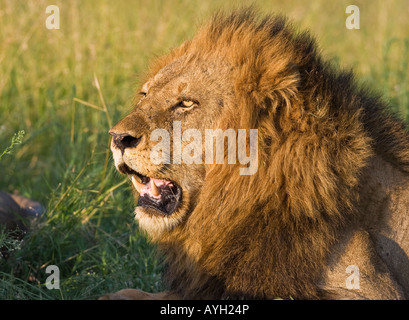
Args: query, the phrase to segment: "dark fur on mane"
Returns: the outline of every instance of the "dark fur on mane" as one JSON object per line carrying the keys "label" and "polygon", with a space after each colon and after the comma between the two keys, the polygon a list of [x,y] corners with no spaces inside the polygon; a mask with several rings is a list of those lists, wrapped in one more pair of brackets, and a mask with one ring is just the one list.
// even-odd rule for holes
{"label": "dark fur on mane", "polygon": [[237,102],[233,112],[224,111],[221,124],[224,128],[257,128],[259,132],[259,170],[253,176],[241,176],[232,164],[208,166],[205,183],[196,206],[185,223],[165,234],[157,242],[165,255],[168,269],[166,278],[171,289],[185,298],[217,298],[226,297],[267,298],[319,298],[324,296],[319,284],[322,269],[340,231],[362,214],[355,209],[359,198],[360,173],[370,159],[376,152],[403,171],[409,171],[409,154],[409,139],[403,123],[387,113],[381,99],[356,83],[352,72],[339,70],[321,58],[316,43],[308,32],[297,32],[288,20],[280,16],[269,16],[262,18],[252,9],[244,9],[228,15],[220,13],[193,38],[157,62],[151,72],[155,72],[178,57],[190,55],[189,63],[195,63],[195,58],[222,59],[232,67],[235,94]]}

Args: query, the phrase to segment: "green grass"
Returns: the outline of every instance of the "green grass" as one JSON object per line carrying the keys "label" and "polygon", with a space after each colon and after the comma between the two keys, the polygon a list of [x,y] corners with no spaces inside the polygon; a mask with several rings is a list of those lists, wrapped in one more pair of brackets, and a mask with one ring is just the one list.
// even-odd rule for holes
{"label": "green grass", "polygon": [[[236,1],[219,1],[157,0],[153,1],[63,0],[50,1],[0,0],[0,154],[0,190],[11,192],[18,190],[21,194],[41,202],[48,210],[33,226],[22,242],[17,242],[3,234],[0,239],[14,249],[9,258],[0,260],[0,299],[93,299],[105,293],[131,287],[152,291],[162,290],[160,257],[155,254],[154,248],[139,231],[133,219],[133,202],[126,179],[115,172],[108,147],[108,128],[130,110],[132,96],[138,84],[138,77],[145,69],[149,59],[166,51],[193,35],[198,25],[219,8],[232,8],[238,5]],[[383,1],[355,1],[361,12],[361,30],[346,30],[345,25],[345,9],[349,1],[327,1],[323,0],[297,1],[260,0],[256,2],[262,11],[286,13],[303,28],[309,28],[318,37],[324,56],[337,61],[343,67],[353,67],[360,78],[385,95],[393,109],[409,121],[409,35],[408,2],[404,0],[391,1],[386,7]],[[59,5],[61,18],[60,30],[45,29],[45,8],[51,4]],[[60,269],[61,282],[60,290],[48,290],[44,285],[48,274],[44,271],[48,265],[57,265]],[[25,134],[21,144],[14,144],[12,154],[3,153],[19,130],[24,130]]]}

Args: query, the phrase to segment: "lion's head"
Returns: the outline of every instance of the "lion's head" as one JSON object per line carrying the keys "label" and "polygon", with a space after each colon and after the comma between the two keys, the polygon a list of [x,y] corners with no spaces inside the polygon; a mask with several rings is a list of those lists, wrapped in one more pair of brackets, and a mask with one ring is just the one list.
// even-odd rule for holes
{"label": "lion's head", "polygon": [[[252,21],[245,21],[243,15],[236,23],[243,24],[227,26],[218,30],[212,30],[213,26],[203,29],[194,40],[186,42],[168,56],[158,60],[152,67],[139,93],[133,111],[109,131],[113,137],[111,146],[116,168],[122,173],[127,174],[132,182],[138,202],[136,216],[142,228],[152,235],[157,235],[166,230],[170,230],[186,219],[190,212],[195,208],[210,171],[216,169],[212,162],[220,164],[215,154],[211,161],[205,153],[205,148],[209,146],[209,139],[205,142],[206,130],[222,129],[226,137],[232,137],[227,130],[233,130],[236,139],[239,130],[254,128],[258,129],[260,121],[279,106],[289,104],[289,99],[295,95],[299,74],[288,52],[292,49],[274,45],[269,53],[277,58],[273,70],[265,70],[265,60],[270,58],[259,53],[252,49],[263,45],[261,36],[267,31],[262,29],[255,32],[260,35],[253,38],[248,33],[247,28],[251,27]],[[169,133],[169,150],[162,150],[168,160],[155,164],[152,158],[152,151],[161,139],[151,134],[159,129]],[[187,164],[180,156],[178,163],[175,154],[186,152],[185,148],[190,146],[195,133],[201,137],[201,154]],[[279,39],[284,36],[283,31],[286,20],[278,16],[271,24],[275,26],[273,31]],[[226,153],[226,160],[231,166],[221,165],[226,171],[233,171],[232,166],[240,165],[238,158],[234,165]],[[271,144],[271,137],[262,143]],[[180,148],[175,147],[177,140],[181,142]],[[189,135],[189,128],[197,131]],[[239,48],[233,48],[239,43],[243,45]],[[250,18],[251,12],[243,13]],[[183,135],[187,129],[188,139]],[[181,125],[176,130],[174,125]],[[251,131],[246,131],[248,137]]]}
{"label": "lion's head", "polygon": [[[357,87],[350,72],[338,71],[320,58],[315,42],[307,32],[297,33],[286,19],[277,15],[261,19],[250,9],[236,12],[230,15],[217,14],[209,24],[199,30],[196,36],[154,63],[149,71],[131,112],[110,130],[115,165],[120,172],[129,176],[137,199],[136,216],[140,226],[159,244],[167,256],[170,287],[184,297],[244,296],[249,297],[319,297],[320,293],[317,283],[327,255],[339,232],[355,215],[358,198],[359,174],[373,152],[370,135],[365,128],[365,122],[372,121],[365,107],[378,108],[379,102]],[[224,148],[219,159],[216,145],[205,139],[208,131],[218,129],[228,137],[220,144]],[[258,133],[252,141],[251,130]],[[240,155],[250,161],[238,161]],[[242,168],[252,169],[243,174]]]}
{"label": "lion's head", "polygon": [[[215,56],[208,59],[186,52],[168,63],[158,71],[143,85],[139,94],[140,98],[133,111],[110,130],[112,137],[112,150],[117,169],[122,173],[127,174],[132,181],[136,196],[139,198],[136,213],[140,226],[152,235],[171,229],[183,221],[196,205],[197,199],[205,181],[206,171],[204,160],[187,163],[181,157],[183,149],[191,142],[182,140],[187,129],[195,129],[200,136],[205,134],[205,130],[218,127],[223,109],[226,105],[233,106],[234,100],[233,87],[230,81],[225,80],[232,76],[228,65]],[[159,156],[169,156],[168,161],[160,161],[155,164],[152,151],[159,142],[169,142],[169,149],[164,148]],[[169,140],[161,141],[152,134],[159,129],[169,134]],[[180,146],[176,148],[178,141]]]}

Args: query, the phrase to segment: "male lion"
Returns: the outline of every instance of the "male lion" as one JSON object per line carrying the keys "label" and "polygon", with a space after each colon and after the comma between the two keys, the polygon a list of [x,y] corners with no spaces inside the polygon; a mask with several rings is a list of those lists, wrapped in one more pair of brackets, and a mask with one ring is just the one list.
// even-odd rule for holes
{"label": "male lion", "polygon": [[[167,292],[152,294],[132,289],[123,290],[105,297],[115,299],[153,299],[170,298],[193,299],[243,298],[270,299],[274,298],[315,299],[403,299],[409,297],[409,137],[402,122],[386,112],[385,104],[379,97],[357,85],[351,72],[338,70],[320,57],[315,41],[307,32],[297,33],[285,18],[278,16],[259,17],[253,9],[243,9],[228,15],[219,13],[190,40],[157,61],[151,68],[134,109],[110,130],[115,166],[120,172],[129,176],[138,202],[135,211],[139,225],[158,246],[165,257]],[[170,133],[170,146],[175,142],[174,122],[180,123],[182,131],[193,129],[205,136],[206,129],[241,130],[258,129],[258,170],[253,174],[240,174],[241,163],[228,161],[225,140],[224,164],[208,161],[190,163],[153,162],[151,152],[161,139],[152,139],[152,132],[160,127]],[[181,149],[192,142],[188,139],[182,139]],[[168,159],[172,159],[177,150],[172,147]]]}

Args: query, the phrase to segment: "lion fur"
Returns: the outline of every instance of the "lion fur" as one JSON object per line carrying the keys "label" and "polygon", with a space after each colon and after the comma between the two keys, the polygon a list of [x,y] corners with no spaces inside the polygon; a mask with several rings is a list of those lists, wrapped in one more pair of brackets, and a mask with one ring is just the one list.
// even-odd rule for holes
{"label": "lion fur", "polygon": [[[206,165],[206,176],[195,207],[183,223],[153,239],[165,257],[166,268],[165,279],[171,291],[183,298],[195,299],[212,298],[254,298],[261,299],[284,298],[313,299],[331,297],[322,284],[323,274],[330,264],[335,248],[339,253],[341,262],[345,248],[375,248],[371,243],[370,224],[372,212],[365,210],[368,206],[362,201],[373,201],[363,193],[370,165],[376,159],[404,177],[409,170],[409,136],[402,121],[387,112],[387,105],[378,95],[357,83],[352,72],[340,69],[324,59],[313,37],[307,32],[298,32],[286,18],[273,15],[262,17],[253,9],[243,9],[229,14],[219,13],[191,39],[154,62],[147,76],[151,77],[174,61],[183,57],[184,67],[193,65],[199,60],[216,61],[229,71],[233,92],[226,93],[227,99],[234,99],[235,103],[223,110],[218,122],[220,128],[247,129],[259,129],[259,169],[253,176],[238,175],[237,165]],[[402,297],[409,288],[398,288],[391,296]],[[378,258],[374,249],[365,262]],[[395,279],[392,275],[384,281],[393,286]],[[349,239],[348,245],[343,245],[343,239]],[[382,271],[389,270],[385,264]]]}

